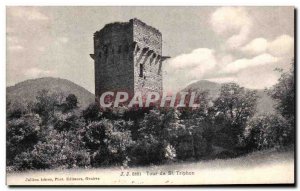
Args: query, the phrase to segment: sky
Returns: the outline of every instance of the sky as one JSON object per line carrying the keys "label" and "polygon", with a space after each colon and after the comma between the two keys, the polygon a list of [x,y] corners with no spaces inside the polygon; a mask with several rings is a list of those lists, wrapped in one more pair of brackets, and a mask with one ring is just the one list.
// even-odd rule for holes
{"label": "sky", "polygon": [[133,18],[137,18],[159,30],[163,37],[163,55],[172,57],[163,63],[164,91],[177,91],[198,80],[208,80],[222,83],[229,82],[235,82],[244,87],[255,89],[270,87],[276,83],[280,74],[273,69],[278,68],[289,69],[294,53],[294,7],[288,7],[44,7],[7,7],[6,13],[7,61],[6,75],[8,87],[24,80],[49,76],[67,79],[85,88],[94,93],[94,63],[89,54],[93,54],[93,33],[101,29],[105,24],[118,21],[126,22]]}

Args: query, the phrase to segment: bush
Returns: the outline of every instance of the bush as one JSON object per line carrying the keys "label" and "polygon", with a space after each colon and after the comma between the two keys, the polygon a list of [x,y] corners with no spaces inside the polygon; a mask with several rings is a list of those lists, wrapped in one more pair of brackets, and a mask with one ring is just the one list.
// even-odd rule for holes
{"label": "bush", "polygon": [[41,120],[39,116],[40,115],[32,114],[28,114],[16,119],[11,119],[11,120],[7,122],[7,139],[6,143],[7,149],[7,164],[9,165],[13,165],[14,163],[14,158],[18,155],[25,151],[31,150],[38,141],[39,140],[39,136],[41,129]]}
{"label": "bush", "polygon": [[294,133],[294,127],[290,125],[290,123],[283,117],[279,115],[268,115],[254,118],[250,120],[245,131],[245,142],[249,150],[254,150],[258,149],[258,150],[275,147],[280,147],[288,145],[293,143],[294,141],[293,137]]}
{"label": "bush", "polygon": [[180,114],[177,110],[171,109],[168,111],[164,111],[164,113],[153,107],[148,113],[144,113],[144,117],[139,123],[139,127],[137,132],[138,136],[137,137],[136,144],[133,148],[131,153],[132,163],[141,165],[156,164],[162,163],[166,161],[175,159],[176,155],[176,151],[174,147],[171,142],[172,137],[176,136],[176,130],[182,126],[179,119]]}
{"label": "bush", "polygon": [[122,120],[115,121],[111,121],[106,119],[99,121],[93,122],[86,127],[82,133],[83,139],[85,146],[91,154],[91,166],[98,166],[114,164],[121,164],[127,163],[128,158],[127,154],[133,143],[130,131],[126,130],[131,126],[131,122],[126,122]]}
{"label": "bush", "polygon": [[44,169],[65,168],[82,167],[86,167],[90,165],[90,161],[89,154],[81,147],[80,142],[80,138],[78,139],[73,133],[69,133],[63,132],[60,133],[54,130],[49,130],[47,136],[43,140],[38,142],[31,151],[23,152],[15,158],[15,163],[14,165],[16,170],[37,169]]}
{"label": "bush", "polygon": [[289,71],[284,72],[283,69],[277,69],[279,68],[275,69],[281,73],[280,79],[279,77],[278,82],[278,83],[268,90],[268,94],[276,101],[276,109],[281,115],[287,119],[292,119],[289,121],[293,124],[295,116],[295,79],[294,74],[295,66],[294,59],[290,67]]}
{"label": "bush", "polygon": [[247,121],[255,114],[256,110],[258,95],[257,97],[257,92],[252,90],[248,90],[234,83],[228,83],[222,85],[220,91],[220,95],[214,100],[214,104],[212,108],[213,109],[212,113],[214,113],[213,117],[214,123],[219,132],[215,133],[217,134],[222,133],[224,138],[224,145],[228,146],[227,148],[231,149],[239,146],[240,137],[242,136],[246,126]]}
{"label": "bush", "polygon": [[169,153],[171,152],[175,152],[169,147],[167,151],[168,144],[161,141],[152,135],[144,135],[144,137],[141,137],[136,143],[132,149],[130,154],[131,164],[143,165],[156,164],[160,164],[164,162],[168,159],[173,159],[173,157],[175,153]]}
{"label": "bush", "polygon": [[175,132],[176,135],[171,142],[172,142],[176,151],[177,157],[178,159],[185,160],[194,158],[195,159],[199,159],[205,155],[209,150],[208,146],[208,142],[204,136],[205,136],[205,132],[204,123],[200,123],[196,124],[195,123],[196,120],[185,120],[185,125],[178,128]]}
{"label": "bush", "polygon": [[91,123],[89,122],[100,120],[100,118],[102,114],[100,111],[99,105],[97,103],[93,103],[91,104],[87,107],[87,108],[82,111],[82,117],[86,120],[84,121]]}
{"label": "bush", "polygon": [[33,112],[39,115],[42,119],[43,124],[47,124],[49,119],[51,118],[54,112],[57,108],[59,105],[59,95],[57,94],[51,94],[46,90],[41,90],[43,91],[39,91],[37,96],[36,97],[36,101],[33,105],[32,107]]}
{"label": "bush", "polygon": [[84,120],[78,116],[75,112],[71,111],[67,112],[55,111],[51,119],[51,123],[57,131],[69,131],[83,128],[85,125]]}
{"label": "bush", "polygon": [[6,107],[7,119],[10,120],[15,118],[19,118],[26,114],[29,110],[28,106],[27,106],[24,104],[22,104],[16,101],[17,102],[9,102],[8,100]]}

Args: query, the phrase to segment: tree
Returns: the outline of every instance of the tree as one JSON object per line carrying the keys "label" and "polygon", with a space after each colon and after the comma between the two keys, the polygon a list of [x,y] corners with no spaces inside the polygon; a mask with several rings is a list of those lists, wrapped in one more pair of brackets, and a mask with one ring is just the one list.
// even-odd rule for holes
{"label": "tree", "polygon": [[277,114],[278,115],[273,115],[259,116],[251,119],[248,123],[245,132],[245,139],[246,145],[249,150],[258,150],[270,148],[275,147],[280,147],[288,145],[293,142],[293,128],[288,122],[285,118]]}
{"label": "tree", "polygon": [[139,131],[139,135],[143,137],[144,136],[151,135],[149,134],[156,136],[154,137],[158,137],[162,135],[161,134],[163,126],[163,115],[157,108],[150,110],[149,113],[145,113],[144,116],[143,120],[141,121],[139,125],[140,129],[137,131]]}
{"label": "tree", "polygon": [[167,160],[172,160],[176,157],[176,152],[172,144],[170,143],[174,136],[176,136],[176,130],[182,126],[180,123],[179,116],[180,114],[178,110],[171,109],[167,111],[163,112],[160,111],[156,108],[154,108],[149,111],[149,113],[145,113],[144,118],[140,121],[139,125],[138,134],[138,139],[136,140],[136,144],[132,150],[131,154],[133,163],[145,165],[146,164],[158,164],[162,163]]}
{"label": "tree", "polygon": [[290,70],[284,73],[282,69],[275,69],[280,72],[281,72],[281,76],[278,81],[278,83],[271,88],[268,92],[271,97],[275,100],[277,101],[276,109],[280,114],[290,121],[291,125],[294,126],[295,108],[295,93],[294,74],[294,61],[290,64],[292,65]]}
{"label": "tree", "polygon": [[92,166],[98,166],[114,164],[122,164],[127,163],[129,150],[133,143],[131,137],[131,133],[127,129],[131,124],[130,122],[126,122],[122,120],[111,121],[107,119],[103,119],[100,121],[96,121],[92,122],[82,130],[83,142],[88,151],[91,153],[91,162]]}
{"label": "tree", "polygon": [[74,129],[79,128],[84,126],[84,121],[80,117],[80,113],[77,109],[77,97],[73,94],[69,94],[65,99],[62,95],[62,93],[49,94],[49,92],[45,90],[40,91],[42,92],[38,92],[38,96],[36,97],[37,101],[33,105],[33,112],[39,114],[42,119],[42,124],[47,128],[53,127],[57,130],[62,131],[69,131]]}
{"label": "tree", "polygon": [[77,97],[73,94],[69,94],[66,98],[64,103],[61,105],[63,112],[67,112],[76,108],[78,108],[78,101]]}
{"label": "tree", "polygon": [[228,83],[222,85],[220,92],[220,96],[214,101],[214,118],[215,122],[218,127],[218,134],[225,136],[224,141],[228,140],[228,146],[235,147],[238,143],[243,134],[245,127],[246,123],[254,114],[256,110],[257,101],[258,95],[257,97],[256,91],[248,90],[234,83]]}
{"label": "tree", "polygon": [[43,124],[47,124],[49,120],[50,120],[54,113],[54,112],[59,105],[59,103],[58,94],[50,94],[49,91],[45,90],[41,90],[43,91],[39,91],[37,96],[36,97],[36,101],[33,106],[33,112],[37,114],[42,118],[42,122]]}
{"label": "tree", "polygon": [[81,138],[78,134],[78,132],[60,132],[53,130],[45,129],[44,135],[34,146],[32,150],[24,150],[21,154],[17,155],[14,161],[14,166],[16,170],[37,169],[71,168],[78,167],[88,167],[90,164],[90,159],[89,154],[83,147]]}
{"label": "tree", "polygon": [[54,126],[55,129],[59,131],[69,131],[79,129],[84,127],[85,126],[85,122],[84,121],[78,114],[78,113],[71,110],[68,112],[55,111],[52,118],[51,119],[51,126]]}
{"label": "tree", "polygon": [[14,118],[19,118],[23,116],[24,114],[28,113],[28,106],[26,109],[26,106],[17,101],[16,102],[12,102],[8,101],[6,105],[7,120],[10,120]]}
{"label": "tree", "polygon": [[100,119],[102,115],[102,112],[101,114],[99,106],[97,103],[94,103],[90,104],[87,108],[82,111],[82,117],[84,118],[86,122],[90,122],[98,120],[100,120]]}
{"label": "tree", "polygon": [[15,157],[25,151],[29,151],[33,149],[34,145],[38,142],[41,129],[41,121],[40,117],[36,114],[28,114],[16,119],[11,119],[11,120],[7,122],[7,140],[6,144],[7,148],[7,161],[8,165],[13,165],[14,163]]}
{"label": "tree", "polygon": [[[203,119],[208,117],[208,113],[211,103],[211,98],[209,98],[209,91],[205,90],[206,91],[201,90],[197,92],[195,97],[197,98],[198,102],[201,105],[197,108],[192,108],[188,107],[179,108],[179,110],[181,113],[181,119],[186,119],[201,118]],[[189,102],[189,100],[190,98],[188,98],[185,100]],[[187,107],[188,105],[190,103],[186,103]],[[190,93],[189,96],[190,97],[191,93],[192,92],[188,92]]]}

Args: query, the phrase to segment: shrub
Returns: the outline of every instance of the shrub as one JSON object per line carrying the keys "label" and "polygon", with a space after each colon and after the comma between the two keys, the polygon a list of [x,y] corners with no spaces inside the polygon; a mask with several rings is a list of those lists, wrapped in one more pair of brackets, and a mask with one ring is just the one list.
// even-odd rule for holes
{"label": "shrub", "polygon": [[191,120],[185,120],[185,125],[178,128],[175,132],[176,136],[173,138],[171,142],[175,149],[176,150],[177,158],[183,160],[191,159],[193,158],[198,159],[205,155],[208,151],[208,143],[204,136],[204,128],[203,124],[193,125],[192,124]]}
{"label": "shrub", "polygon": [[276,101],[276,109],[281,115],[287,119],[291,119],[290,123],[291,122],[293,123],[295,115],[295,79],[294,74],[295,66],[294,59],[290,67],[289,71],[284,72],[284,70],[282,69],[277,68],[276,70],[280,72],[281,74],[280,78],[278,79],[278,83],[268,90],[268,94]]}
{"label": "shrub", "polygon": [[36,169],[33,167],[35,167],[32,156],[30,151],[24,151],[17,155],[16,156],[14,159],[13,166],[10,167],[13,167],[9,170],[14,171],[21,171],[31,169]]}
{"label": "shrub", "polygon": [[102,114],[100,111],[99,105],[95,102],[95,103],[90,104],[87,108],[82,111],[82,116],[85,120],[85,121],[90,123],[90,122],[98,120],[100,120],[100,118]]}
{"label": "shrub", "polygon": [[27,112],[28,114],[28,106],[24,105],[26,104],[21,104],[21,103],[17,101],[13,102],[8,101],[6,107],[7,119],[10,120],[15,118],[19,118],[26,114]]}
{"label": "shrub", "polygon": [[90,161],[89,154],[81,147],[80,142],[80,138],[76,137],[73,133],[61,132],[61,133],[54,130],[49,130],[47,136],[43,140],[38,142],[31,151],[26,151],[16,156],[14,165],[16,170],[37,169],[44,169],[65,168],[82,167],[86,167],[90,165]]}
{"label": "shrub", "polygon": [[122,120],[115,121],[111,121],[106,119],[99,121],[93,122],[86,127],[82,133],[84,143],[86,147],[91,153],[91,162],[92,166],[98,166],[114,164],[124,164],[128,159],[129,161],[127,154],[133,143],[130,131],[127,130],[131,124],[130,122],[126,122]]}
{"label": "shrub", "polygon": [[56,111],[53,115],[51,119],[51,125],[53,125],[56,130],[61,131],[69,131],[82,128],[85,126],[84,120],[81,118],[73,111],[66,112]]}
{"label": "shrub", "polygon": [[269,115],[265,116],[262,116],[254,118],[250,120],[245,131],[245,142],[249,150],[253,150],[258,149],[258,150],[263,149],[274,147],[279,147],[287,145],[292,144],[294,140],[293,139],[294,129],[285,118],[279,115]]}
{"label": "shrub", "polygon": [[11,119],[11,120],[7,122],[7,143],[6,141],[7,149],[7,161],[8,165],[10,165],[14,164],[14,158],[21,153],[28,150],[31,150],[38,141],[41,127],[40,128],[41,120],[39,116],[40,115],[32,114],[28,114],[16,119]]}
{"label": "shrub", "polygon": [[36,97],[36,101],[33,105],[33,109],[32,109],[34,113],[39,114],[39,115],[42,119],[42,123],[45,124],[47,124],[49,119],[51,118],[54,112],[57,108],[59,105],[59,95],[57,94],[51,94],[46,90],[41,90],[43,91],[39,91],[37,96]]}
{"label": "shrub", "polygon": [[[219,127],[220,132],[227,135],[225,140],[224,145],[228,145],[230,149],[231,148],[239,146],[239,140],[243,133],[245,129],[247,121],[254,115],[256,111],[257,101],[258,95],[257,97],[257,92],[252,90],[248,90],[234,83],[228,83],[222,85],[220,90],[220,94],[214,102],[213,109],[215,113],[213,117],[215,125]],[[232,144],[229,143],[232,142]]]}
{"label": "shrub", "polygon": [[141,137],[138,141],[137,139],[136,143],[132,149],[130,155],[131,160],[131,164],[144,165],[154,164],[158,164],[162,163],[166,160],[168,159],[169,155],[171,155],[173,159],[173,154],[170,154],[168,149],[166,152],[167,144],[159,140],[155,136],[151,135],[144,135],[144,137]]}
{"label": "shrub", "polygon": [[180,113],[176,110],[171,109],[164,114],[155,108],[149,111],[149,113],[144,113],[144,117],[139,124],[139,128],[137,132],[138,138],[134,146],[130,155],[132,159],[132,163],[141,165],[156,164],[162,163],[168,160],[173,160],[176,156],[176,151],[171,142],[172,137],[176,136],[175,131],[181,126],[179,118]]}
{"label": "shrub", "polygon": [[73,94],[69,94],[66,98],[65,103],[67,107],[63,109],[65,109],[67,111],[77,108],[78,102],[77,97]]}

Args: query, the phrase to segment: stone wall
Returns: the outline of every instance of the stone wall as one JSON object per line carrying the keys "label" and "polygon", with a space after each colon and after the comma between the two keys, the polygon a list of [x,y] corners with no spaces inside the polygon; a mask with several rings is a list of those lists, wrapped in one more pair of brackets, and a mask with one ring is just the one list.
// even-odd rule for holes
{"label": "stone wall", "polygon": [[95,78],[95,89],[96,95],[100,95],[104,92],[109,91],[124,91],[133,92],[134,77],[133,70],[133,59],[132,48],[131,46],[133,41],[132,32],[132,26],[128,23],[114,23],[112,24],[106,25],[103,29],[95,33],[94,38],[94,42]]}
{"label": "stone wall", "polygon": [[[161,72],[162,62],[161,58],[162,52],[162,36],[160,32],[156,29],[138,20],[132,20],[133,26],[133,39],[135,43],[136,41],[136,46],[134,52],[134,76],[135,92],[139,91],[145,93],[148,91],[162,92],[162,70]],[[143,70],[141,76],[141,66]]]}

